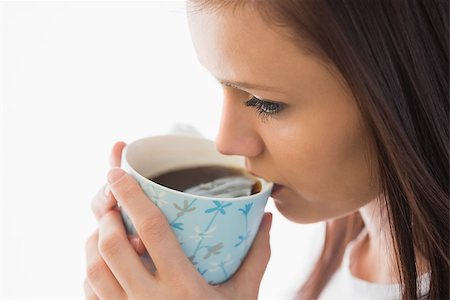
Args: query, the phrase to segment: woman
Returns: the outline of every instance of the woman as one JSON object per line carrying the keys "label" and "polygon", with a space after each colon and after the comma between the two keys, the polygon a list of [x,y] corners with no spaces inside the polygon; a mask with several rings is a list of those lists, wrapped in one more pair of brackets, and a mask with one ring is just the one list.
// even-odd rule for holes
{"label": "woman", "polygon": [[[247,169],[277,184],[272,196],[279,211],[293,222],[304,223],[327,221],[327,227],[323,251],[307,281],[303,284],[297,296],[302,300],[332,297],[349,298],[411,299],[416,298],[449,299],[449,290],[448,109],[448,29],[448,2],[436,0],[346,0],[296,0],[230,1],[193,0],[188,3],[188,19],[194,45],[200,62],[223,86],[223,108],[221,125],[216,144],[221,153],[245,156]],[[108,175],[110,193],[105,197],[102,189],[93,201],[93,210],[99,220],[99,229],[87,242],[87,277],[85,288],[89,299],[115,299],[252,299],[257,297],[259,285],[270,255],[269,243],[270,215],[265,217],[253,247],[239,271],[231,280],[220,286],[208,286],[184,256],[164,219],[131,178],[118,168],[113,168]],[[118,212],[113,209],[117,200],[141,228],[140,240],[128,242]],[[143,268],[136,253],[141,251],[145,245],[156,260],[158,271],[153,276]],[[113,166],[118,166],[123,142],[113,148]]]}

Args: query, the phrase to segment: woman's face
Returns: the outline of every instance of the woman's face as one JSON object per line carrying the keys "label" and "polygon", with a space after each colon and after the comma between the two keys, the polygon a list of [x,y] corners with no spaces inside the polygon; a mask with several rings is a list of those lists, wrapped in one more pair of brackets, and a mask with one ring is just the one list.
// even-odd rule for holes
{"label": "woman's face", "polygon": [[[224,154],[245,156],[247,169],[253,173],[277,184],[272,196],[279,211],[293,222],[308,223],[343,216],[356,210],[377,197],[377,186],[373,178],[377,176],[375,164],[369,168],[369,161],[374,161],[372,147],[355,101],[348,90],[341,84],[331,66],[327,66],[317,58],[304,52],[301,48],[278,29],[274,29],[269,23],[265,23],[257,13],[246,8],[239,8],[235,13],[223,7],[216,12],[205,10],[187,14],[194,46],[201,64],[223,84],[223,106],[221,124],[216,143],[218,150]],[[245,103],[253,97],[276,103],[272,104],[256,100]]]}

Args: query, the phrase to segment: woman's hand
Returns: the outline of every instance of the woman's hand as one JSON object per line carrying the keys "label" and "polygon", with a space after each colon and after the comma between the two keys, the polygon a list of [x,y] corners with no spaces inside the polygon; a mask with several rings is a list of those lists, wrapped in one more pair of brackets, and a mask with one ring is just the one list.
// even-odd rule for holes
{"label": "woman's hand", "polygon": [[[102,190],[93,200],[92,208],[99,221],[99,228],[88,240],[86,244],[87,268],[87,279],[85,283],[86,299],[256,299],[258,294],[259,286],[270,256],[269,233],[271,222],[271,214],[266,214],[250,251],[237,273],[227,282],[217,286],[208,285],[184,254],[166,219],[159,209],[147,197],[134,179],[118,167],[120,163],[120,154],[123,148],[124,143],[117,143],[114,147],[111,161],[113,168],[108,172],[109,191],[107,197]],[[116,204],[115,199],[121,204],[133,222],[141,241],[131,240],[127,237],[118,209],[114,209]],[[146,268],[139,258],[139,253],[143,253],[144,247],[149,253],[157,269],[156,273],[152,274]]]}

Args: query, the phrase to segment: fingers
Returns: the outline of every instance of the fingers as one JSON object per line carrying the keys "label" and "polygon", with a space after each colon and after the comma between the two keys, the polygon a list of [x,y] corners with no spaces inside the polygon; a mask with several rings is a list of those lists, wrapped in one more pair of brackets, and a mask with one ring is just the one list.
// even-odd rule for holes
{"label": "fingers", "polygon": [[[269,242],[270,238],[269,234],[272,221],[272,213],[266,213],[262,221],[257,235],[248,254],[237,273],[230,280],[229,284],[239,287],[240,290],[245,290],[248,294],[248,298],[257,298],[260,283],[270,258],[270,246]],[[254,295],[255,291],[257,295]]]}
{"label": "fingers", "polygon": [[126,143],[119,141],[114,144],[112,151],[110,155],[110,167],[120,167],[121,163],[121,159],[122,153],[123,150],[126,145]]}
{"label": "fingers", "polygon": [[132,220],[138,234],[150,255],[158,271],[156,276],[176,278],[185,275],[188,269],[195,270],[193,273],[198,274],[183,252],[165,217],[162,213],[145,194],[135,180],[129,175],[119,168],[112,168],[108,174],[108,179],[112,193]]}
{"label": "fingers", "polygon": [[[87,288],[85,283],[85,290],[87,299],[103,299],[123,299],[124,291],[115,278],[98,251],[98,233],[96,232],[90,237],[86,243],[86,256],[87,278],[87,282],[90,288]],[[88,294],[92,296],[88,298]]]}
{"label": "fingers", "polygon": [[95,294],[89,284],[88,280],[86,279],[85,278],[84,285],[85,299],[90,300],[99,300],[99,299]]}
{"label": "fingers", "polygon": [[153,287],[152,281],[153,277],[147,270],[129,241],[126,234],[120,215],[119,211],[110,211],[101,218],[99,224],[99,251],[104,260],[112,273],[128,295],[133,295],[133,292]]}
{"label": "fingers", "polygon": [[[113,208],[118,204],[116,200],[110,191],[109,186],[105,184],[98,192],[91,202],[91,209],[98,221],[105,213]],[[115,143],[111,151],[110,158],[110,167],[119,167],[121,163],[121,158],[123,149],[127,145],[122,141]]]}
{"label": "fingers", "polygon": [[104,185],[97,193],[95,197],[92,199],[91,204],[91,209],[95,216],[98,221],[107,211],[108,211],[117,206],[117,202],[116,200],[110,191],[109,186],[110,185]]}

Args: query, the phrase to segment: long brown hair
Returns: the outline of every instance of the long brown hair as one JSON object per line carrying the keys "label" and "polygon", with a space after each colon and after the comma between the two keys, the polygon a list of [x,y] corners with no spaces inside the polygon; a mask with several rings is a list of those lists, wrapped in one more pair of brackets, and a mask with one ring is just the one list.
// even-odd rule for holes
{"label": "long brown hair", "polygon": [[[424,292],[417,289],[417,258],[419,254],[427,260],[430,277],[430,288],[427,295],[428,299],[449,299],[449,293],[449,111],[449,2],[445,0],[268,0],[227,1],[196,0],[201,8],[218,8],[229,4],[250,5],[274,25],[287,28],[303,47],[308,41],[308,50],[334,65],[341,74],[356,100],[374,142],[379,170],[380,193],[394,245],[396,262],[404,299],[414,299]],[[341,262],[346,245],[361,231],[363,224],[358,212],[340,219],[328,222],[324,247],[315,267],[297,296],[303,299],[313,299],[317,298]]]}

